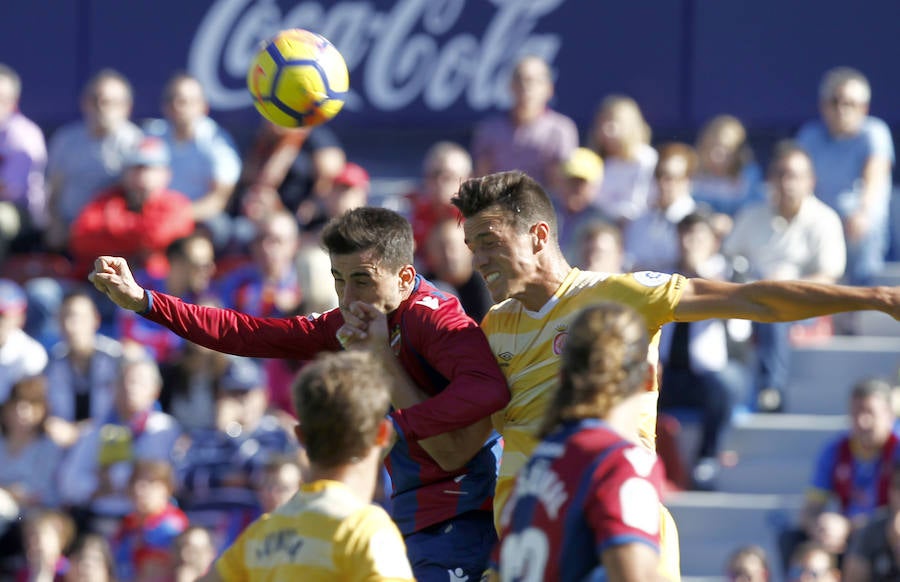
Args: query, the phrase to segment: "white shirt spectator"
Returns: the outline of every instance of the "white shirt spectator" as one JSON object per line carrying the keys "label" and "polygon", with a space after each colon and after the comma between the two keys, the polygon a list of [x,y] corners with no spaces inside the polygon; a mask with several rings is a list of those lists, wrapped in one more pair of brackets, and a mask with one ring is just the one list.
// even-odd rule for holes
{"label": "white shirt spectator", "polygon": [[46,351],[40,343],[22,330],[17,328],[10,331],[8,339],[0,348],[0,403],[5,402],[8,398],[11,386],[23,378],[38,375],[44,371],[48,363],[48,356]]}

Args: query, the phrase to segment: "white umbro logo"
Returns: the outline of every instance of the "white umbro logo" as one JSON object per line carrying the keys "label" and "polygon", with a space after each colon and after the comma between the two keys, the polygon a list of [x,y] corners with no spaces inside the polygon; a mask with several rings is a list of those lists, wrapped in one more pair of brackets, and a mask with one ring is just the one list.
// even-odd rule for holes
{"label": "white umbro logo", "polygon": [[434,310],[438,309],[439,305],[439,301],[436,297],[432,296],[427,296],[415,302],[415,304],[424,306]]}

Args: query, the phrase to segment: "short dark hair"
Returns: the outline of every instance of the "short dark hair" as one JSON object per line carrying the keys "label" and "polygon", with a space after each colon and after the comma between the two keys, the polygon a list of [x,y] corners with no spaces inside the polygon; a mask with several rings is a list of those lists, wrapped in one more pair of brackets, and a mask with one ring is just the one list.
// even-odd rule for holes
{"label": "short dark hair", "polygon": [[698,158],[694,149],[691,145],[681,142],[670,142],[661,145],[658,149],[658,160],[654,172],[654,177],[658,178],[660,167],[670,159],[677,158],[683,158],[686,164],[686,175],[689,179],[695,174],[698,164]]}
{"label": "short dark hair", "polygon": [[304,439],[304,443],[310,462],[324,468],[334,468],[364,457],[374,444],[379,426],[390,406],[389,378],[379,362],[368,352],[340,352],[325,354],[303,368],[294,381],[292,389],[295,408]]}
{"label": "short dark hair", "polygon": [[679,235],[682,235],[690,229],[697,225],[704,225],[713,230],[715,230],[711,215],[707,212],[702,210],[696,210],[690,213],[680,220],[677,225],[677,231]]}
{"label": "short dark hair", "polygon": [[814,173],[814,167],[812,159],[807,150],[800,145],[797,141],[790,139],[784,139],[777,142],[773,148],[771,158],[768,167],[769,174],[771,174],[776,166],[787,158],[793,155],[799,155],[805,158]]}
{"label": "short dark hair", "polygon": [[545,222],[549,225],[553,237],[557,237],[557,222],[555,210],[548,194],[538,182],[523,172],[519,171],[506,171],[467,180],[460,187],[458,193],[451,201],[461,212],[465,218],[469,218],[488,208],[497,207],[505,211],[514,226],[520,231],[525,230],[535,223],[541,221]]}
{"label": "short dark hair", "polygon": [[125,87],[127,95],[129,101],[133,101],[133,89],[129,80],[122,74],[116,70],[111,68],[104,68],[99,71],[89,79],[84,88],[82,94],[82,98],[86,99],[94,97],[98,87],[102,83],[109,81],[113,81],[118,82]]}
{"label": "short dark hair", "polygon": [[328,254],[344,255],[371,250],[375,252],[377,259],[392,268],[399,268],[413,263],[414,243],[412,228],[409,222],[399,214],[388,209],[371,207],[361,207],[350,210],[328,222],[324,228],[322,235],[322,242]]}

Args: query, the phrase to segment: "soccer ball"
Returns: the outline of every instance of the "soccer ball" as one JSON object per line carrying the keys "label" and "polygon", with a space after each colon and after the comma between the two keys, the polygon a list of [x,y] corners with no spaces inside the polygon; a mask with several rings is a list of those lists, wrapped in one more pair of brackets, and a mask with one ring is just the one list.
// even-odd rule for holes
{"label": "soccer ball", "polygon": [[349,76],[347,66],[340,52],[324,37],[306,30],[291,29],[282,31],[264,43],[251,64],[247,77],[247,85],[254,99],[254,105],[263,117],[280,126],[289,127],[313,126],[326,122],[335,116],[343,107],[345,95],[349,88]]}

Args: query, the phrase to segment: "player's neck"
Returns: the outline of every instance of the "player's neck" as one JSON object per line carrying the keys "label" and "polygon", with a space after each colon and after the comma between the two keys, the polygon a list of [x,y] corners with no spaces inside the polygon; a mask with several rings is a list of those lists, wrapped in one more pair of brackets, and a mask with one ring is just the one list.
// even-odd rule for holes
{"label": "player's neck", "polygon": [[554,256],[548,255],[539,262],[531,280],[526,286],[525,292],[518,298],[529,311],[539,311],[556,293],[572,269],[560,253]]}
{"label": "player's neck", "polygon": [[639,427],[639,397],[633,396],[612,407],[605,417],[604,420],[610,427],[624,438],[637,444],[640,444]]}
{"label": "player's neck", "polygon": [[310,463],[309,475],[310,481],[327,480],[340,482],[348,487],[361,499],[366,502],[371,502],[373,497],[377,480],[378,468],[380,461],[379,449],[372,448],[366,457],[353,462],[329,468],[320,467],[314,463]]}

